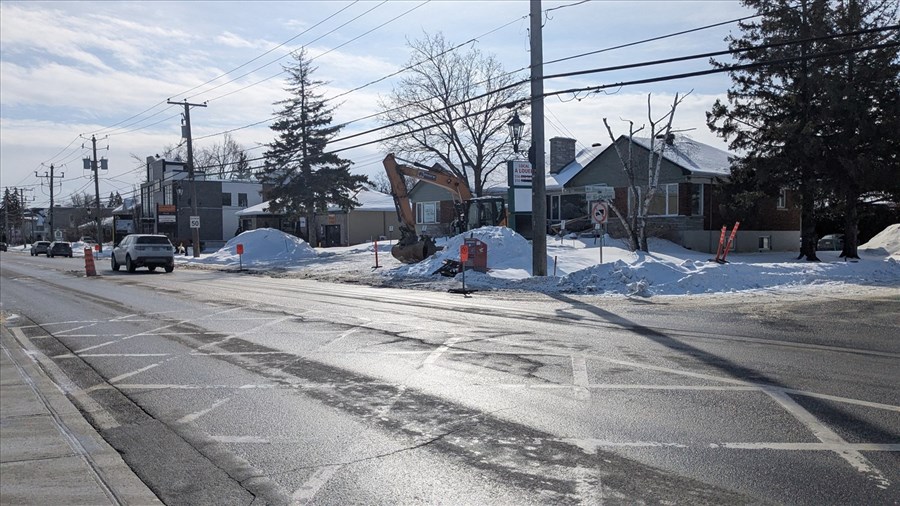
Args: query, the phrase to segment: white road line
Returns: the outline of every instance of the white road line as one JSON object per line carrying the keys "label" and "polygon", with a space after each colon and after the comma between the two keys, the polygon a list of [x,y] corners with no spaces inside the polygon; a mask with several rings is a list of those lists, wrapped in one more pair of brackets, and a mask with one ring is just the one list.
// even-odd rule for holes
{"label": "white road line", "polygon": [[288,388],[299,388],[292,385],[286,388],[282,385],[270,384],[248,385],[192,385],[170,384],[117,384],[115,387],[121,390],[127,389],[134,390],[163,390],[167,389],[178,390],[220,389],[265,389]]}
{"label": "white road line", "polygon": [[147,366],[128,373],[123,374],[115,377],[108,380],[109,383],[115,383],[122,380],[141,373],[156,367],[160,364],[152,364]]}
{"label": "white road line", "polygon": [[72,332],[86,328],[95,326],[96,324],[97,323],[92,323],[90,324],[82,325],[75,327],[71,329],[64,330],[60,330],[55,333],[59,334],[64,334],[69,335],[66,333]]}
{"label": "white road line", "polygon": [[130,353],[115,354],[111,353],[107,354],[100,353],[94,354],[87,354],[75,355],[70,353],[68,354],[64,354],[51,357],[55,359],[79,358],[96,357],[94,358],[107,357],[116,358],[139,357],[163,357],[168,356],[171,354],[163,353]]}
{"label": "white road line", "polygon": [[342,466],[333,465],[319,468],[304,482],[302,486],[295,491],[292,495],[292,505],[304,505],[309,503],[315,496],[318,492]]}
{"label": "white road line", "polygon": [[715,449],[719,447],[733,449],[760,450],[778,450],[801,451],[825,451],[838,452],[850,450],[859,452],[862,451],[875,451],[900,452],[900,444],[855,443],[838,444],[818,443],[769,443],[762,442],[758,443],[727,443],[711,444],[710,447]]}
{"label": "white road line", "polygon": [[[583,388],[591,390],[687,390],[710,391],[759,391],[760,387],[749,385],[745,386],[723,385],[649,385],[627,384],[597,384],[595,383]],[[556,389],[571,390],[574,386],[562,384],[530,384],[526,383],[506,384],[495,384],[475,383],[476,386],[491,386],[508,389],[513,388],[546,389]]]}
{"label": "white road line", "polygon": [[274,325],[296,317],[293,315],[272,320],[270,317],[269,322],[244,331],[232,334],[218,341],[199,346],[196,350],[199,351],[208,348],[217,346],[226,342],[231,339],[253,332],[256,332],[265,327]]}
{"label": "white road line", "polygon": [[576,446],[582,449],[585,453],[592,454],[596,454],[599,448],[643,447],[656,448],[688,448],[688,445],[677,443],[642,441],[614,441],[586,438],[564,438],[555,441],[558,441]]}
{"label": "white road line", "polygon": [[458,336],[447,339],[444,344],[436,349],[424,360],[423,365],[428,365],[432,364],[445,352],[452,346],[465,337],[461,336]]}
{"label": "white road line", "polygon": [[[763,390],[799,421],[803,424],[823,443],[845,447],[848,443],[831,429],[822,423],[817,418],[791,398],[784,391],[769,388]],[[879,488],[887,488],[892,484],[872,463],[857,450],[851,449],[839,449],[834,451],[862,474],[874,481]]]}
{"label": "white road line", "polygon": [[573,373],[573,381],[574,385],[585,388],[589,386],[589,381],[586,360],[584,357],[575,357],[571,357]]}
{"label": "white road line", "polygon": [[334,339],[328,342],[323,344],[316,349],[321,350],[330,346],[346,337],[354,333],[359,331],[360,329],[359,327],[355,327],[341,334]]}
{"label": "white road line", "polygon": [[255,436],[208,436],[214,441],[221,443],[232,443],[255,444],[270,444],[269,440]]}
{"label": "white road line", "polygon": [[788,389],[780,389],[785,392],[791,394],[830,400],[843,403],[852,404],[879,409],[900,412],[900,406],[892,405],[860,400],[849,398],[800,390]]}
{"label": "white road line", "polygon": [[119,423],[109,412],[71,381],[65,374],[54,362],[35,347],[25,335],[21,328],[11,327],[9,329],[27,352],[31,356],[49,373],[53,381],[62,391],[71,395],[76,398],[86,412],[90,413],[99,429],[111,429],[119,427]]}
{"label": "white road line", "polygon": [[206,408],[184,416],[175,423],[181,424],[193,422],[206,414],[210,412],[229,401],[233,397],[229,396],[212,403],[213,404]]}

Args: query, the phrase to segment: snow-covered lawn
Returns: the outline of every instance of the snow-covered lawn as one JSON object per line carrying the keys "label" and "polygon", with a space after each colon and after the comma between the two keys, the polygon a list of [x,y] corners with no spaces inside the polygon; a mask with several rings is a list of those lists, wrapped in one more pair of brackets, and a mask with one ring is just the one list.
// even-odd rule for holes
{"label": "snow-covered lawn", "polygon": [[[860,261],[843,261],[835,251],[821,251],[819,263],[795,260],[797,253],[781,252],[729,255],[727,265],[709,261],[713,255],[687,250],[665,240],[650,240],[650,253],[637,253],[627,250],[620,241],[607,239],[602,251],[598,240],[591,238],[548,238],[547,277],[532,277],[532,246],[526,239],[507,228],[485,227],[438,242],[444,249],[432,257],[416,264],[403,265],[390,255],[391,243],[377,243],[377,254],[374,243],[338,248],[312,248],[302,240],[273,229],[261,229],[245,232],[230,241],[220,251],[197,258],[187,256],[177,257],[178,263],[199,267],[237,269],[239,265],[253,271],[339,281],[349,281],[381,285],[445,289],[461,286],[462,273],[451,279],[435,273],[447,259],[458,260],[460,245],[470,236],[487,244],[488,273],[465,272],[466,287],[480,290],[501,289],[559,293],[610,295],[673,295],[774,290],[837,291],[863,286],[897,288],[900,295],[900,223],[890,227],[860,247]],[[244,254],[240,260],[235,247],[243,243]]]}

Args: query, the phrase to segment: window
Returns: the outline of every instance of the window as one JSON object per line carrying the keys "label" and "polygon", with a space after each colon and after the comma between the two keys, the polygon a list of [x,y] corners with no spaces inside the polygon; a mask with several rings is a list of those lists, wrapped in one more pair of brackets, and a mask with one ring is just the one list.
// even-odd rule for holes
{"label": "window", "polygon": [[168,185],[164,187],[163,204],[166,205],[174,205],[173,195],[174,195],[173,189],[173,185]]}
{"label": "window", "polygon": [[703,212],[704,188],[702,184],[691,184],[691,216],[702,216]]}
{"label": "window", "polygon": [[[678,183],[671,184],[662,184],[658,186],[647,211],[647,216],[674,216],[678,215]],[[639,199],[642,195],[644,188],[638,188]],[[629,209],[632,209],[631,195],[629,191]]]}
{"label": "window", "polygon": [[780,188],[778,196],[776,206],[777,209],[787,209],[786,200],[786,189]]}
{"label": "window", "polygon": [[248,195],[245,193],[238,193],[238,207],[248,207]]}
{"label": "window", "polygon": [[230,193],[224,193],[223,191],[222,196],[222,206],[231,206],[232,204],[232,194]]}
{"label": "window", "polygon": [[416,224],[425,224],[438,223],[438,202],[418,202],[416,205]]}

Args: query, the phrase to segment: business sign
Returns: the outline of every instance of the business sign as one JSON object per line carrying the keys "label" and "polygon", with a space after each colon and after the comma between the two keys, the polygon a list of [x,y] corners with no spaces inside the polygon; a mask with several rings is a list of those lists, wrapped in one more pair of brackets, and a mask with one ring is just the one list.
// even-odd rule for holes
{"label": "business sign", "polygon": [[164,214],[160,214],[159,216],[158,214],[158,223],[162,224],[163,223],[176,223],[177,219],[175,215]]}
{"label": "business sign", "polygon": [[603,200],[609,201],[614,199],[615,195],[615,191],[614,187],[603,185],[585,185],[585,191],[588,201]]}
{"label": "business sign", "polygon": [[510,170],[511,178],[510,176],[511,186],[515,187],[532,186],[533,180],[533,169],[531,163],[524,161],[512,161]]}

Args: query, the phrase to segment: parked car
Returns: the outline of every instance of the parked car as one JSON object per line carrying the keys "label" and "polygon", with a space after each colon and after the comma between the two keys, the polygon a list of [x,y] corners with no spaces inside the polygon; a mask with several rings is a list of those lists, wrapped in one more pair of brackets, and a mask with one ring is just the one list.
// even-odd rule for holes
{"label": "parked car", "polygon": [[136,234],[130,234],[124,238],[113,250],[111,257],[111,267],[113,271],[118,271],[123,264],[128,272],[133,272],[139,267],[146,267],[152,272],[158,267],[162,267],[169,273],[174,270],[174,248],[166,235]]}
{"label": "parked car", "polygon": [[51,258],[55,256],[63,256],[71,258],[73,255],[72,249],[70,243],[65,241],[54,241],[48,246],[47,256]]}
{"label": "parked car", "polygon": [[32,244],[30,252],[31,256],[35,256],[41,254],[49,255],[48,251],[51,243],[50,241],[37,241]]}
{"label": "parked car", "polygon": [[0,242],[0,251],[7,251],[8,249],[7,243],[3,242]]}
{"label": "parked car", "polygon": [[844,246],[844,234],[831,234],[821,237],[817,243],[817,250],[829,250],[833,251],[842,250]]}

